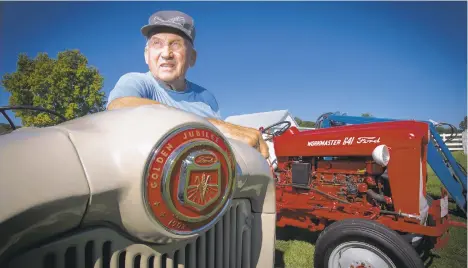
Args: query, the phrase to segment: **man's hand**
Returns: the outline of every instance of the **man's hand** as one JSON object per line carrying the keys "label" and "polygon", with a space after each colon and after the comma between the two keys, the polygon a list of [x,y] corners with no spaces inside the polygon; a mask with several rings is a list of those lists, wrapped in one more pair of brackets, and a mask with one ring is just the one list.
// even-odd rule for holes
{"label": "man's hand", "polygon": [[269,149],[266,143],[263,139],[262,135],[260,131],[256,129],[232,124],[221,120],[215,119],[207,119],[214,125],[220,129],[220,130],[226,137],[242,141],[255,148],[266,158],[270,157],[269,156]]}

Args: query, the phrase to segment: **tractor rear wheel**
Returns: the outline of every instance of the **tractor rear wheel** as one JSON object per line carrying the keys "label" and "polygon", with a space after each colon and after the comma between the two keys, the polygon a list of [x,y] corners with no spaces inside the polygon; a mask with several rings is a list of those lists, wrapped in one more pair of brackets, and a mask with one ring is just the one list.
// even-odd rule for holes
{"label": "tractor rear wheel", "polygon": [[321,268],[350,267],[381,268],[423,268],[424,264],[413,247],[401,237],[398,233],[379,223],[372,221],[361,219],[348,219],[335,222],[322,231],[316,243],[314,258],[314,268]]}

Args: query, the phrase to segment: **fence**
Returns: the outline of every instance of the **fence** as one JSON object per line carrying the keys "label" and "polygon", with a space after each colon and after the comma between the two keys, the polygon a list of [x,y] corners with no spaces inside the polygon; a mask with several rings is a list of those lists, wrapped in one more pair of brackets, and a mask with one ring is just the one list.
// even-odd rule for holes
{"label": "fence", "polygon": [[[442,139],[445,143],[451,152],[452,151],[464,151],[464,147],[463,136],[465,136],[461,133],[457,133],[457,134],[447,134],[440,134],[440,135]],[[450,141],[447,140],[450,139]],[[466,140],[466,135],[465,138]]]}
{"label": "fence", "polygon": [[465,155],[468,153],[468,138],[467,140],[468,133],[466,129],[464,132],[463,130],[462,137],[463,150]]}
{"label": "fence", "polygon": [[[467,152],[467,136],[466,131],[462,133],[453,134],[440,134],[441,137],[451,152],[452,151],[464,151],[465,155]],[[297,128],[301,131],[309,130],[313,130],[314,128],[303,127],[299,127]],[[447,140],[450,139],[450,141]]]}

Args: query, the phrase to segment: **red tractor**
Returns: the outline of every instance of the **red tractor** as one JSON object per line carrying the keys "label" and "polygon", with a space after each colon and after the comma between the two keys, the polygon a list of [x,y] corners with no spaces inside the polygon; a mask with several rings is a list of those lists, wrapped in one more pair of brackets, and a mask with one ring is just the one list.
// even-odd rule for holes
{"label": "red tractor", "polygon": [[368,124],[344,125],[327,128],[303,131],[291,126],[290,122],[284,121],[261,130],[270,146],[270,164],[276,181],[277,227],[292,226],[307,229],[311,231],[322,231],[316,243],[314,261],[314,267],[376,267],[415,268],[424,267],[419,250],[429,242],[436,248],[444,246],[448,240],[448,227],[453,224],[448,217],[448,192],[442,187],[440,199],[434,200],[426,194],[428,146],[433,138],[429,123],[413,121],[372,122]]}

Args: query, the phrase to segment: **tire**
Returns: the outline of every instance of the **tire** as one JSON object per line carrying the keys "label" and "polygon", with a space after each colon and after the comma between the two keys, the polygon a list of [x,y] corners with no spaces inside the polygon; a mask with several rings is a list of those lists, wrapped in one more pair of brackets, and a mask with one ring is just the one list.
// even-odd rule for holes
{"label": "tire", "polygon": [[[314,268],[321,268],[351,267],[351,265],[358,266],[363,262],[371,267],[376,267],[383,268],[387,267],[404,268],[423,268],[424,264],[414,248],[401,237],[398,233],[379,223],[372,221],[361,219],[348,219],[335,222],[326,228],[320,235],[316,243],[314,255]],[[342,266],[333,264],[338,255],[336,250],[347,245],[351,250],[340,254],[346,264]],[[371,252],[380,256],[380,265],[376,260],[378,258],[370,258]],[[390,265],[383,265],[381,264],[385,259]]]}

